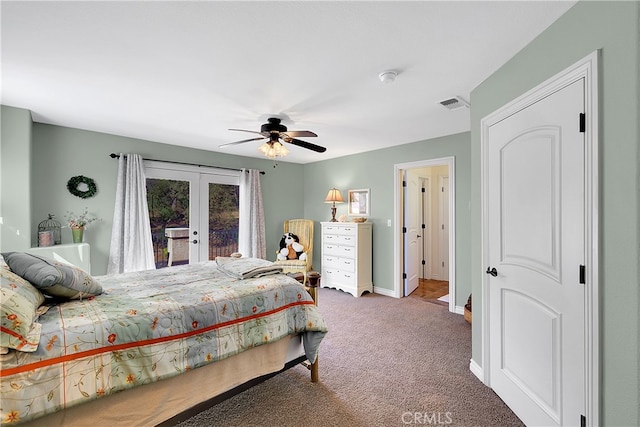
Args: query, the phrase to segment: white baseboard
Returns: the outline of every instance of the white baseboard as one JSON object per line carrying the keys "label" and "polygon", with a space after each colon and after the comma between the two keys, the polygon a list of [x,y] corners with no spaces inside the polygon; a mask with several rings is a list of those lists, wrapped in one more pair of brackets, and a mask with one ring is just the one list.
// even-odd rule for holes
{"label": "white baseboard", "polygon": [[396,297],[393,290],[374,286],[374,293],[386,296],[392,297]]}
{"label": "white baseboard", "polygon": [[454,314],[455,313],[460,315],[464,315],[464,306],[455,306]]}
{"label": "white baseboard", "polygon": [[484,383],[484,375],[483,368],[477,363],[472,359],[470,361],[470,370],[478,379]]}

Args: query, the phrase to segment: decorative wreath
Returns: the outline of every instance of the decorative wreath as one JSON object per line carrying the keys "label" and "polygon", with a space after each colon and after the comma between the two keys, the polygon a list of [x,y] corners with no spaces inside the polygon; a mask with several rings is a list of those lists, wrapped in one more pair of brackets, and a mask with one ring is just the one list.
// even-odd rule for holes
{"label": "decorative wreath", "polygon": [[[79,176],[75,176],[69,179],[67,186],[68,191],[73,195],[83,199],[89,198],[94,196],[97,191],[97,187],[95,181],[91,178],[80,175]],[[79,190],[78,186],[83,183],[88,187],[86,191]]]}

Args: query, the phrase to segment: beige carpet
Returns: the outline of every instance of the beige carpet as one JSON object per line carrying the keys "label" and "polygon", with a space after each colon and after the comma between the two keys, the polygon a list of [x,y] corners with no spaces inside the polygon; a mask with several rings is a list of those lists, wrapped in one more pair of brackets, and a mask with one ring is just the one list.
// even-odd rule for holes
{"label": "beige carpet", "polygon": [[181,423],[179,427],[210,426],[394,426],[417,425],[497,426],[523,426],[520,421],[493,392],[482,384],[469,370],[471,351],[471,327],[461,316],[449,313],[447,308],[412,298],[398,299],[372,294],[357,298],[337,290],[322,288],[318,299],[330,331],[320,347],[320,383],[310,383],[308,369],[298,366],[211,408]]}

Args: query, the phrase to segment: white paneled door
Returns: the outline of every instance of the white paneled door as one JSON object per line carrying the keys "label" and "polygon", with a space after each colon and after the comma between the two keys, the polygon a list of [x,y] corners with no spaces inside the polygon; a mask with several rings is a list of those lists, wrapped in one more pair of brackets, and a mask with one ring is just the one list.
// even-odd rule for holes
{"label": "white paneled door", "polygon": [[580,425],[581,414],[585,414],[585,289],[580,280],[585,250],[585,225],[584,136],[579,125],[584,108],[584,81],[578,80],[489,127],[485,175],[488,202],[485,208],[485,237],[488,242],[487,271],[489,298],[490,385],[528,426],[557,426]]}
{"label": "white paneled door", "polygon": [[409,171],[405,171],[404,181],[406,184],[404,188],[405,192],[404,201],[404,269],[405,273],[404,278],[404,295],[407,296],[417,289],[419,282],[419,259],[420,251],[419,247],[420,195],[419,178],[417,174]]}
{"label": "white paneled door", "polygon": [[439,280],[449,281],[449,176],[443,176],[439,178],[440,186],[440,193],[439,197],[440,201],[440,218],[439,233],[440,257]]}

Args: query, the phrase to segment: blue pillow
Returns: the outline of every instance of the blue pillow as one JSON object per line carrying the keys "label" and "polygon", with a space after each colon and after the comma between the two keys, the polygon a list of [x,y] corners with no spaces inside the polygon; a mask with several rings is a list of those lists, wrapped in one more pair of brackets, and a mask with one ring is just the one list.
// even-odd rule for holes
{"label": "blue pillow", "polygon": [[87,273],[80,268],[48,258],[21,252],[6,252],[2,254],[6,263],[13,272],[28,281],[46,295],[74,299],[80,299],[84,297],[102,294],[102,286]]}

